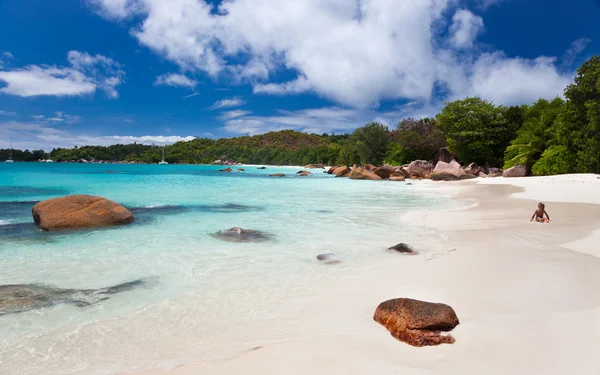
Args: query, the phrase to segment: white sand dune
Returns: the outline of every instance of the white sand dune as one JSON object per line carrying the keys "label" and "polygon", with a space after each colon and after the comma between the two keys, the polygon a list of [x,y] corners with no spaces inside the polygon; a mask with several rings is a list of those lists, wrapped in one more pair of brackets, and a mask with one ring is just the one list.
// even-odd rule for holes
{"label": "white sand dune", "polygon": [[[339,334],[326,336],[308,335],[275,342],[260,342],[259,338],[243,352],[227,361],[203,362],[200,357],[197,365],[179,367],[166,372],[171,375],[216,374],[441,374],[448,375],[512,374],[543,375],[561,374],[596,375],[600,372],[600,245],[600,179],[594,175],[570,175],[543,178],[485,179],[455,183],[436,183],[431,188],[456,194],[457,199],[476,199],[480,204],[470,209],[451,212],[419,212],[405,219],[421,224],[422,232],[446,237],[445,250],[434,256],[407,257],[383,252],[381,262],[356,272],[357,283],[352,286],[332,286],[332,295],[306,306],[307,311],[317,309],[322,312],[321,319],[313,324],[346,327]],[[437,347],[413,348],[392,338],[385,329],[371,319],[378,302],[397,297],[408,297],[450,304],[456,311],[462,323],[453,331],[457,343]],[[545,201],[552,220],[550,224],[528,223],[538,201]],[[417,248],[429,245],[413,244]]]}

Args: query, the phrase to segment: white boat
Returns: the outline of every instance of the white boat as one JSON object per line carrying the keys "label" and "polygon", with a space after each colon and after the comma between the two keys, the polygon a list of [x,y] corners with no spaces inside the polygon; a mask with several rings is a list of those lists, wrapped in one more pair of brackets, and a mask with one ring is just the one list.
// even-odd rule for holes
{"label": "white boat", "polygon": [[162,153],[162,161],[158,163],[161,165],[163,165],[170,164],[164,160],[164,154],[165,146],[163,146]]}
{"label": "white boat", "polygon": [[12,138],[10,141],[9,158],[6,160],[4,161],[7,163],[12,163],[15,161],[12,158]]}
{"label": "white boat", "polygon": [[50,159],[48,159],[44,162],[49,163],[51,163],[54,162]]}

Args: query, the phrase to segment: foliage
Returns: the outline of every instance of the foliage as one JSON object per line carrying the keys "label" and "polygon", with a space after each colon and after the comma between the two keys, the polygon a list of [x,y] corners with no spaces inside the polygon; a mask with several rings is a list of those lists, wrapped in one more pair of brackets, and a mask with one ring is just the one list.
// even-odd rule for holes
{"label": "foliage", "polygon": [[440,128],[445,134],[450,150],[456,153],[460,159],[464,161],[475,162],[480,165],[497,165],[501,163],[506,147],[515,134],[516,129],[508,123],[504,115],[506,109],[502,107],[496,107],[491,103],[480,98],[468,98],[446,104],[441,113],[437,115],[436,119]]}
{"label": "foliage", "polygon": [[[22,162],[28,162],[37,161],[41,159],[45,159],[47,156],[46,152],[42,150],[32,150],[34,151],[27,150],[23,151],[16,149],[12,151],[12,160]],[[11,150],[7,149],[0,149],[0,162],[9,159],[10,153],[11,155]]]}
{"label": "foliage", "polygon": [[573,155],[569,153],[567,147],[562,145],[557,145],[550,147],[544,151],[540,159],[533,165],[532,170],[533,174],[541,176],[544,175],[548,175],[565,174],[570,172],[573,161],[572,159]]}
{"label": "foliage", "polygon": [[[396,165],[405,164],[415,160],[433,160],[435,155],[440,148],[447,146],[446,140],[444,134],[436,124],[436,120],[428,118],[417,120],[409,118],[400,122],[397,129],[392,132],[392,139],[394,142],[394,147],[390,147],[388,153],[387,162]],[[395,146],[396,143],[399,147]]]}
{"label": "foliage", "polygon": [[524,122],[523,126],[517,131],[517,136],[506,149],[505,154],[505,160],[504,169],[509,168],[516,165],[525,164],[529,172],[533,165],[541,156],[544,151],[551,143],[555,139],[554,131],[555,129],[554,124],[564,105],[564,101],[559,98],[555,98],[552,102],[544,99],[540,99],[525,111]]}
{"label": "foliage", "polygon": [[390,136],[389,129],[383,124],[373,122],[356,129],[353,133],[350,139],[350,146],[355,154],[359,156],[361,164],[382,164],[387,152],[390,141]]}

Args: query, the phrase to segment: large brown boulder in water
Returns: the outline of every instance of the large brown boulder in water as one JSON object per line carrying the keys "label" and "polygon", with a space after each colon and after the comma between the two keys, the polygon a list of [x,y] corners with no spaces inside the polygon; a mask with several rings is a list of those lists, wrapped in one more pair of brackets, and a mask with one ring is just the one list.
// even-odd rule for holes
{"label": "large brown boulder in water", "polygon": [[74,228],[95,227],[100,227],[133,223],[134,219],[132,214],[129,210],[115,202],[99,196],[81,195],[72,195],[63,197],[46,200],[35,205],[32,209],[33,220],[44,230],[49,231]]}
{"label": "large brown boulder in water", "polygon": [[340,166],[333,165],[335,166],[331,166],[327,171],[327,174],[333,174],[335,170],[336,169]]}
{"label": "large brown boulder in water", "polygon": [[351,168],[347,166],[340,166],[335,169],[333,173],[337,177],[345,177],[351,173]]}
{"label": "large brown boulder in water", "polygon": [[417,160],[410,163],[406,169],[406,170],[411,178],[425,178],[430,176],[433,166],[430,162],[422,160]]}
{"label": "large brown boulder in water", "polygon": [[354,165],[349,175],[347,176],[351,179],[368,180],[380,180],[383,179],[374,173],[364,168]]}
{"label": "large brown boulder in water", "polygon": [[383,165],[385,166],[377,167],[373,170],[374,173],[383,179],[389,179],[391,175],[395,173],[395,168],[391,166],[387,165]]}
{"label": "large brown boulder in water", "polygon": [[388,329],[393,337],[410,345],[419,347],[426,346],[432,346],[444,343],[452,344],[456,341],[451,335],[443,333],[451,330],[460,323],[453,309],[449,306],[444,304],[427,302],[404,298],[387,300],[378,306],[373,319]]}

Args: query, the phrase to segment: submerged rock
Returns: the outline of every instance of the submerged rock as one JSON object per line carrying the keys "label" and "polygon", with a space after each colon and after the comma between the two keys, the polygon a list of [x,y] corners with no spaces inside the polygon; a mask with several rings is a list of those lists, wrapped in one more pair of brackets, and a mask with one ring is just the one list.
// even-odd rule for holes
{"label": "submerged rock", "polygon": [[39,225],[41,229],[48,231],[74,228],[95,227],[129,224],[134,221],[133,214],[126,208],[115,202],[99,196],[81,195],[72,195],[63,197],[45,200],[35,205],[32,209],[32,215],[35,223]]}
{"label": "submerged rock", "polygon": [[400,243],[387,249],[388,250],[395,251],[401,253],[413,255],[418,253],[413,247],[407,244],[403,243]]}
{"label": "submerged rock", "polygon": [[31,310],[54,306],[60,304],[72,304],[78,307],[85,307],[108,299],[110,295],[119,293],[130,290],[136,287],[143,285],[146,281],[142,279],[136,280],[101,289],[63,289],[45,285],[31,284],[0,285],[0,315],[23,312]]}
{"label": "submerged rock", "polygon": [[257,167],[258,170],[263,170],[267,168],[263,166],[262,166],[261,167]]}
{"label": "submerged rock", "polygon": [[222,172],[232,172],[233,170],[232,168],[228,167],[224,169],[220,169],[217,171]]}
{"label": "submerged rock", "polygon": [[245,229],[238,227],[234,227],[229,229],[216,232],[216,233],[211,234],[212,237],[226,241],[233,242],[263,242],[271,240],[272,236],[268,233],[256,230],[251,230]]}
{"label": "submerged rock", "polygon": [[325,254],[321,254],[316,257],[317,259],[318,260],[325,264],[336,264],[341,262],[341,258],[340,260],[334,253],[327,253]]}
{"label": "submerged rock", "polygon": [[454,310],[446,304],[426,302],[412,299],[402,298],[385,301],[377,307],[374,316],[374,320],[381,324],[390,332],[393,337],[410,345],[419,347],[426,346],[432,346],[447,343],[451,344],[456,341],[451,335],[443,333],[451,330],[459,324],[459,321]]}
{"label": "submerged rock", "polygon": [[301,177],[311,176],[311,172],[305,171],[300,171],[296,173],[298,174],[297,175]]}
{"label": "submerged rock", "polygon": [[283,173],[274,173],[276,174],[271,174],[268,176],[273,177],[283,177],[287,176]]}

